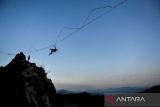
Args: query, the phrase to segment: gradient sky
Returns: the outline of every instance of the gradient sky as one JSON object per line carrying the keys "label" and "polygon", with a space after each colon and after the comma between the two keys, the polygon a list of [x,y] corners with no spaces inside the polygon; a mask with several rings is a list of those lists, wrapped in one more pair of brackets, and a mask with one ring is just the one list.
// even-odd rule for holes
{"label": "gradient sky", "polygon": [[[83,29],[65,40],[57,44],[58,52],[53,55],[49,56],[49,49],[31,53],[25,53],[31,56],[31,62],[36,62],[38,66],[43,66],[48,73],[48,75],[53,81],[57,89],[65,88],[66,89],[102,88],[130,86],[152,86],[160,83],[160,0],[129,0],[127,2]],[[55,43],[57,35],[61,28],[65,26],[74,27],[78,27],[82,24],[90,10],[97,7],[107,5],[114,5],[122,0],[0,0],[0,51],[15,53],[22,51],[26,52],[41,48]],[[0,58],[0,65],[3,66],[7,64],[14,56],[9,56],[1,53]],[[96,12],[90,17],[93,18],[107,10],[103,9]],[[72,30],[65,30],[60,37],[62,38]]]}

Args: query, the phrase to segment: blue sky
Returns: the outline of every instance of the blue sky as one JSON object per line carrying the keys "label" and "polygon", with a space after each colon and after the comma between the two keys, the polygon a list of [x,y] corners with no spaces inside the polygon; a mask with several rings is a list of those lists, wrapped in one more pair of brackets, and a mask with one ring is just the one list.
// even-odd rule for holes
{"label": "blue sky", "polygon": [[[120,2],[122,0],[0,0],[0,51],[15,53],[22,51],[31,56],[31,62],[36,62],[38,66],[43,66],[48,73],[48,75],[53,81],[57,89],[63,88],[70,89],[99,88],[131,86],[152,86],[160,83],[160,30],[160,0],[129,0],[125,3],[84,28],[78,32],[63,41],[57,43],[58,52],[51,56],[49,56],[49,48],[41,51],[35,52],[35,49],[39,49],[51,45],[55,43],[58,34],[62,27],[66,26],[71,27],[80,27],[87,16],[89,11],[94,8],[107,5],[113,5]],[[9,56],[1,53],[0,58],[0,65],[5,66],[14,56]],[[108,9],[101,9],[92,13],[90,20],[104,12]],[[62,39],[73,30],[66,29],[61,34],[59,39]],[[32,54],[28,52],[32,50]]]}

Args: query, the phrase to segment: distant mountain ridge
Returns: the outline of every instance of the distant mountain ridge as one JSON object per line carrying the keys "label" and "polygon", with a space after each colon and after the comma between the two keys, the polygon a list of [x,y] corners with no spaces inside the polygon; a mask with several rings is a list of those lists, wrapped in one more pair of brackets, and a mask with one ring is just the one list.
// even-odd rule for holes
{"label": "distant mountain ridge", "polygon": [[89,93],[93,95],[104,95],[106,93],[132,93],[141,92],[147,89],[148,88],[138,87],[122,87],[118,88],[114,88],[100,89],[90,89],[84,90],[80,91],[82,90],[76,91],[72,91],[63,89],[59,90],[57,90],[57,93],[62,94],[69,94],[80,93],[85,92]]}

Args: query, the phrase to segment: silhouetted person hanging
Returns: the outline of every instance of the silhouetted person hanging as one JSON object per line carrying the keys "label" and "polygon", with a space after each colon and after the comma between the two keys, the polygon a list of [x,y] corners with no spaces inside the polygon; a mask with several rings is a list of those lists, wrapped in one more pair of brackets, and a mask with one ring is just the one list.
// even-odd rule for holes
{"label": "silhouetted person hanging", "polygon": [[55,48],[50,48],[51,53],[50,51],[49,55],[50,55],[54,52],[57,52],[58,50],[55,45]]}
{"label": "silhouetted person hanging", "polygon": [[30,54],[28,57],[28,62],[30,59]]}

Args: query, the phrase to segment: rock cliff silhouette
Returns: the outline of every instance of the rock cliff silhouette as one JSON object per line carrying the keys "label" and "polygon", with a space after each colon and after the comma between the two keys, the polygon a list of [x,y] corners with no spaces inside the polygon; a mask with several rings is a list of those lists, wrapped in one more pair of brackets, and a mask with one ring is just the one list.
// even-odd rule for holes
{"label": "rock cliff silhouette", "polygon": [[7,65],[4,67],[0,67],[0,107],[54,107],[54,99],[56,92],[56,90],[53,83],[52,83],[51,79],[48,79],[44,69],[41,67],[37,67],[35,63],[31,63],[25,59],[27,58],[25,56],[22,52],[18,54],[17,54],[13,60]]}
{"label": "rock cliff silhouette", "polygon": [[152,87],[147,89],[141,93],[160,93],[160,85],[156,85]]}

